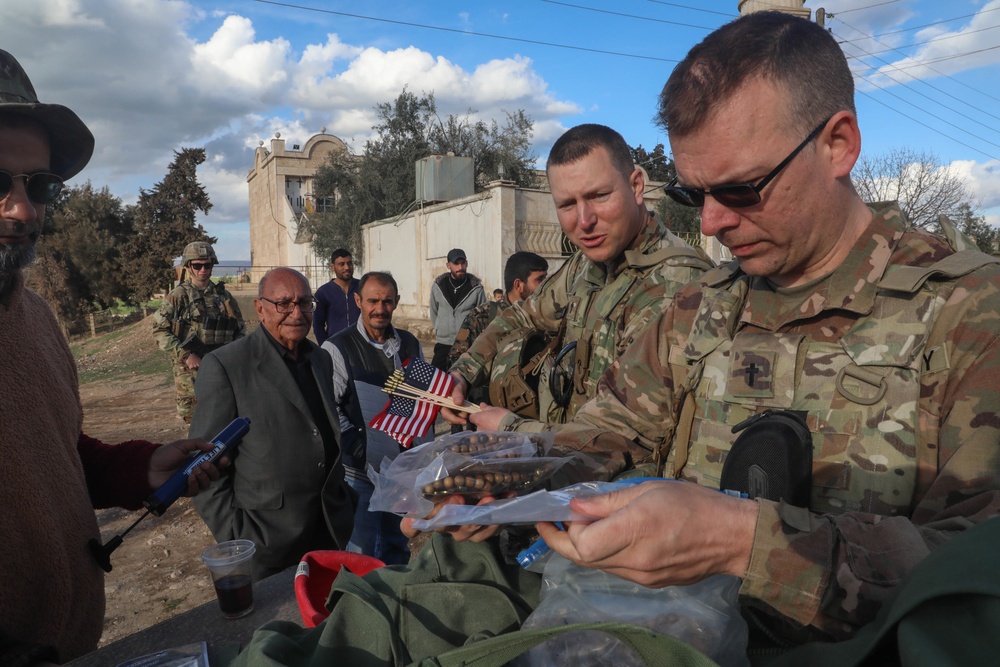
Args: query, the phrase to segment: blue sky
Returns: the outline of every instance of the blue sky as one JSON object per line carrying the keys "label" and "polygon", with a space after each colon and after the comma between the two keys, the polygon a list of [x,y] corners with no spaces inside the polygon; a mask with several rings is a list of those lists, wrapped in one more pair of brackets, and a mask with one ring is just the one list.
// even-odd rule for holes
{"label": "blue sky", "polygon": [[[673,66],[704,35],[737,15],[737,1],[575,0],[356,2],[297,0],[282,4],[243,0],[4,0],[0,9],[0,47],[13,53],[27,69],[42,100],[72,106],[92,127],[99,142],[94,160],[81,176],[130,202],[161,178],[176,148],[205,145],[209,157],[199,174],[215,206],[202,223],[217,237],[222,258],[249,259],[246,176],[255,146],[278,131],[293,145],[326,127],[360,152],[375,120],[372,105],[393,99],[405,85],[414,93],[434,92],[442,115],[475,109],[480,117],[503,118],[503,111],[524,108],[535,121],[534,154],[543,162],[551,144],[568,126],[595,121],[617,128],[631,145],[667,144],[666,135],[652,122],[656,97]],[[872,155],[903,147],[932,152],[976,193],[991,224],[1000,222],[1000,0],[939,2],[920,0],[809,0],[807,8],[825,7],[826,25],[842,43],[855,69],[864,151]]]}

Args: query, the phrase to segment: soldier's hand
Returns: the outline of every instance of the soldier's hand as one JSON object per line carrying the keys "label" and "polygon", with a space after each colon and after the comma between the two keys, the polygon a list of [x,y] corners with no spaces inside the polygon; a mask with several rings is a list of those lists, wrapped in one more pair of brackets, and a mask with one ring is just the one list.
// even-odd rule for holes
{"label": "soldier's hand", "polygon": [[[168,480],[176,471],[190,462],[192,451],[210,451],[214,448],[213,444],[201,439],[189,439],[176,441],[159,447],[153,452],[149,462],[148,479],[150,486],[155,490]],[[213,463],[204,463],[193,471],[188,479],[188,486],[185,496],[194,496],[199,492],[208,488],[212,481],[219,478],[221,468],[228,464],[228,457],[224,457]]]}
{"label": "soldier's hand", "polygon": [[[435,532],[449,533],[456,541],[463,541],[482,542],[498,533],[502,526],[496,525],[463,525],[459,526],[446,526],[435,529]],[[441,501],[436,503],[433,509],[425,518],[432,519],[444,505],[457,504],[462,505],[466,504],[465,498],[459,495],[448,495]],[[421,532],[413,527],[414,517],[405,517],[401,523],[401,530],[406,537],[411,539]],[[497,499],[488,495],[478,501],[477,505],[482,505]]]}
{"label": "soldier's hand", "polygon": [[663,480],[646,483],[604,495],[572,500],[570,506],[576,512],[596,519],[592,522],[568,522],[566,531],[560,531],[551,523],[535,524],[539,532],[553,550],[577,564],[600,569],[643,586],[654,588],[695,583],[714,574],[724,573],[744,577],[749,563],[759,508],[755,501],[732,497],[693,483]]}
{"label": "soldier's hand", "polygon": [[184,362],[188,369],[192,370],[196,370],[200,368],[201,357],[197,354],[191,353],[186,358]]}
{"label": "soldier's hand", "polygon": [[[459,374],[455,372],[449,373],[454,379],[454,386],[450,397],[456,404],[461,405],[465,400],[468,393],[468,385],[464,378]],[[466,424],[468,420],[465,413],[447,408],[442,408],[441,415],[447,422],[456,425]]]}
{"label": "soldier's hand", "polygon": [[512,413],[505,408],[493,406],[483,403],[480,406],[480,412],[471,414],[468,419],[481,431],[499,431],[501,422],[503,418]]}

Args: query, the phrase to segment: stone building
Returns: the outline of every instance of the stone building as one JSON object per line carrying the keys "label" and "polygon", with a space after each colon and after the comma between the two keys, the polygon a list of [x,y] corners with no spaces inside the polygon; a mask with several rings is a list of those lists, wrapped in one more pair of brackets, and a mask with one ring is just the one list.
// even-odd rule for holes
{"label": "stone building", "polygon": [[759,11],[771,10],[785,12],[802,18],[809,19],[811,10],[804,7],[805,0],[739,0],[738,5],[738,10],[741,15],[745,15]]}
{"label": "stone building", "polygon": [[278,132],[266,148],[263,141],[254,153],[254,165],[248,175],[251,260],[251,279],[254,283],[269,269],[276,266],[291,266],[303,272],[315,287],[329,280],[329,257],[320,257],[314,251],[309,238],[300,230],[299,223],[304,216],[330,205],[330,201],[313,195],[313,175],[332,153],[348,151],[346,144],[336,136],[325,133],[325,127],[321,133],[313,136],[303,145],[294,144],[290,150]]}

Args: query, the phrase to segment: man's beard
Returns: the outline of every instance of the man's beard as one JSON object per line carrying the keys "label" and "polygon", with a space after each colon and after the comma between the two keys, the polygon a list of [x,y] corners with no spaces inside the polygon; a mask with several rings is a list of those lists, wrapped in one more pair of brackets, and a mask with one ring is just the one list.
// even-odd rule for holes
{"label": "man's beard", "polygon": [[7,279],[13,276],[16,272],[25,267],[35,258],[36,254],[34,243],[10,244],[0,244],[0,280]]}

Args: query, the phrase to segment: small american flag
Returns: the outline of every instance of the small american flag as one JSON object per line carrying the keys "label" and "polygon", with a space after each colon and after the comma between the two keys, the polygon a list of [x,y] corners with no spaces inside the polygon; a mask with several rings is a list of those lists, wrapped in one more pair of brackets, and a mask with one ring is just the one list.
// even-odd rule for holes
{"label": "small american flag", "polygon": [[[440,406],[422,400],[393,395],[382,412],[371,420],[369,427],[385,431],[404,447],[408,447],[416,437],[423,437],[432,426],[440,410]],[[404,363],[404,382],[411,387],[426,391],[440,397],[449,397],[455,381],[451,376],[418,358],[411,358]]]}

